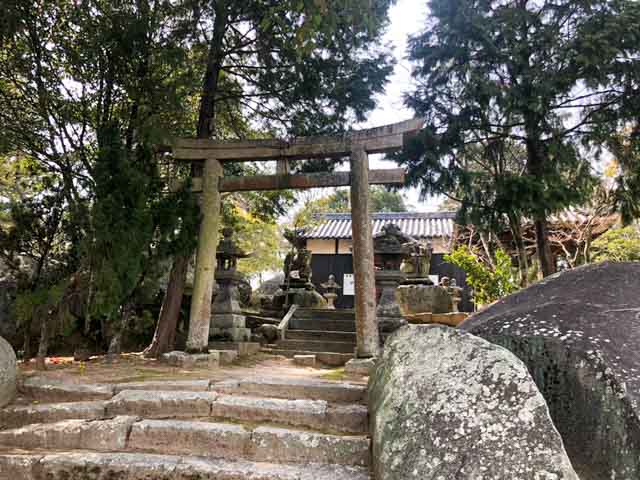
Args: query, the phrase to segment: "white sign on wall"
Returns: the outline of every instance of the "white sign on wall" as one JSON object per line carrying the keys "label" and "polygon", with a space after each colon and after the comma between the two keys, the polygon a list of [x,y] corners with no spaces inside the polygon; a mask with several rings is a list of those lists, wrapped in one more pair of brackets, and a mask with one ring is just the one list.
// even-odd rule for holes
{"label": "white sign on wall", "polygon": [[343,277],[343,295],[355,295],[354,282],[354,275],[352,274],[344,274]]}

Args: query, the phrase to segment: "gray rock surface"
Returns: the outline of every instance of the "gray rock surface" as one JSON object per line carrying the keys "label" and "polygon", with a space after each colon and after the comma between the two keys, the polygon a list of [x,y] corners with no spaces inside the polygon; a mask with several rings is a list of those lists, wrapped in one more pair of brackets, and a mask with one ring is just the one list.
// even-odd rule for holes
{"label": "gray rock surface", "polygon": [[17,384],[17,372],[16,355],[11,346],[4,338],[0,337],[0,409],[14,400],[16,394]]}
{"label": "gray rock surface", "polygon": [[435,479],[512,480],[577,480],[558,433],[550,420],[548,408],[523,363],[505,349],[474,336],[448,327],[431,325],[403,327],[386,341],[384,350],[369,384],[370,418],[373,449],[373,467],[377,480]]}
{"label": "gray rock surface", "polygon": [[583,480],[598,479],[640,479],[640,305],[640,262],[630,263],[604,263],[586,266],[552,276],[526,289],[509,296],[470,318],[461,325],[462,329],[483,337],[512,351],[526,364],[549,406],[550,411],[578,473]]}

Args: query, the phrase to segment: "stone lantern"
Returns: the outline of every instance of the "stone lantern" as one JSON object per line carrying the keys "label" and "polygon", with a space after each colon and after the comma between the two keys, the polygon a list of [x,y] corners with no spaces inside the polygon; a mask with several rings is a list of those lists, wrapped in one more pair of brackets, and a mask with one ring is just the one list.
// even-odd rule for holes
{"label": "stone lantern", "polygon": [[396,292],[399,285],[405,280],[406,276],[401,270],[401,263],[411,254],[410,245],[413,239],[402,233],[398,226],[390,223],[384,226],[381,233],[375,236],[373,240],[374,246],[374,256],[376,285],[380,294],[376,311],[380,330],[385,333],[391,332],[408,322],[403,318],[401,309],[396,297]]}
{"label": "stone lantern", "polygon": [[452,308],[452,313],[459,313],[459,304],[462,299],[462,294],[463,288],[458,286],[456,281],[453,277],[450,281],[449,287],[447,289],[451,296]]}
{"label": "stone lantern", "polygon": [[227,227],[223,229],[222,234],[223,238],[219,243],[216,254],[217,264],[215,274],[215,279],[218,285],[217,293],[212,305],[211,326],[210,332],[212,337],[225,337],[234,341],[249,341],[251,334],[250,328],[246,328],[246,318],[243,314],[240,306],[238,286],[243,280],[242,274],[237,271],[237,260],[251,256],[238,246],[233,238],[233,230]]}
{"label": "stone lantern", "polygon": [[335,309],[335,300],[338,295],[337,291],[342,287],[335,281],[335,276],[332,274],[330,274],[327,282],[320,284],[326,293],[324,295],[327,301],[327,309]]}

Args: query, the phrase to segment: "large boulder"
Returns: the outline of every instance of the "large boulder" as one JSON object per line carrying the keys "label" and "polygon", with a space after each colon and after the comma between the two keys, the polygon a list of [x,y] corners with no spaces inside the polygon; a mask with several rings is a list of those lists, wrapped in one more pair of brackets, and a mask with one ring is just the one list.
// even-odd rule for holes
{"label": "large boulder", "polygon": [[0,408],[12,402],[16,394],[17,371],[16,356],[14,350],[8,342],[0,336]]}
{"label": "large boulder", "polygon": [[468,319],[461,328],[509,349],[525,362],[549,406],[552,417],[563,439],[576,470],[582,479],[640,479],[640,263],[603,263],[583,267],[557,274],[500,301]]}
{"label": "large boulder", "polygon": [[484,480],[574,480],[578,479],[565,452],[562,441],[551,420],[546,404],[523,363],[505,349],[474,336],[449,327],[430,325],[403,327],[389,338],[369,384],[369,398],[374,470],[377,480],[433,479]]}

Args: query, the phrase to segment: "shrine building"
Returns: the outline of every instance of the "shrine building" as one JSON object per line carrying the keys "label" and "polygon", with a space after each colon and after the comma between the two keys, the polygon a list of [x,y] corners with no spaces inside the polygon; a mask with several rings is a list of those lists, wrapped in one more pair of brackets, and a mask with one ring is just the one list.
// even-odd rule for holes
{"label": "shrine building", "polygon": [[[342,287],[336,300],[336,308],[353,308],[354,300],[352,285],[353,266],[352,257],[352,228],[351,215],[347,213],[327,213],[320,216],[319,223],[307,229],[303,236],[307,241],[307,247],[312,253],[312,281],[321,292],[320,284],[326,281],[331,273],[337,281]],[[444,256],[451,252],[456,235],[455,212],[436,212],[432,213],[412,212],[372,213],[372,230],[374,236],[380,232],[383,226],[389,223],[396,224],[404,234],[408,235],[425,244],[430,243],[433,250],[429,274],[436,283],[444,276],[456,279],[457,284],[464,288],[463,297],[460,307],[461,311],[472,311],[473,307],[466,282],[465,272],[459,268],[444,261]]]}

